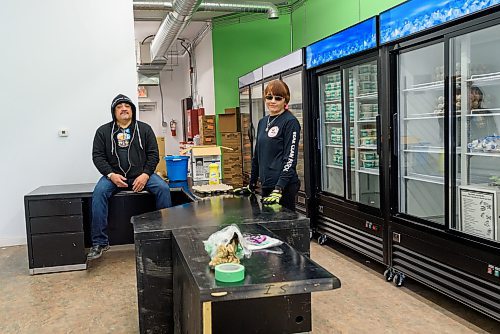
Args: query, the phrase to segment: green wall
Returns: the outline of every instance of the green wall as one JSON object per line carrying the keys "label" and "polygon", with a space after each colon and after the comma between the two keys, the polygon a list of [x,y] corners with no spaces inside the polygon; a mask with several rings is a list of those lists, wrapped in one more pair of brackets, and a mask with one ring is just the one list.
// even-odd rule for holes
{"label": "green wall", "polygon": [[223,113],[225,108],[237,106],[239,102],[238,89],[238,78],[243,75],[271,61],[291,52],[290,33],[290,14],[280,15],[279,19],[273,20],[267,19],[266,15],[262,13],[262,18],[248,22],[223,25],[214,24],[212,32],[215,95],[215,104],[216,114]]}
{"label": "green wall", "polygon": [[215,99],[216,114],[223,113],[224,108],[238,106],[238,78],[243,75],[269,62],[354,24],[379,13],[404,1],[400,0],[300,0],[297,4],[303,3],[286,14],[281,14],[278,20],[268,20],[263,13],[261,18],[246,21],[232,19],[225,24],[214,23],[212,34],[214,71]]}

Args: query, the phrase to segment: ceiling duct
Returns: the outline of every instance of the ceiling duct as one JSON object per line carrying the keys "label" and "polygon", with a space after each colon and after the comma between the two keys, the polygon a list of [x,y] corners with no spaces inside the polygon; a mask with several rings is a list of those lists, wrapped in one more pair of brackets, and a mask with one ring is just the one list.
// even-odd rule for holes
{"label": "ceiling duct", "polygon": [[[217,12],[227,12],[234,13],[238,12],[259,13],[267,13],[269,19],[275,19],[279,18],[279,15],[277,6],[269,2],[257,2],[259,3],[248,1],[228,2],[220,3],[203,1],[197,9],[198,12],[206,11]],[[134,10],[160,10],[173,11],[173,2],[166,1],[162,2],[154,1],[134,1]]]}
{"label": "ceiling duct", "polygon": [[182,31],[189,22],[193,14],[199,6],[202,0],[176,0],[173,2],[172,11],[166,17],[161,24],[151,44],[151,55],[152,61],[161,59],[169,48],[176,40]]}
{"label": "ceiling duct", "polygon": [[279,17],[278,8],[273,3],[263,2],[258,3],[247,1],[235,2],[231,3],[227,2],[222,3],[212,2],[202,2],[202,0],[177,0],[170,2],[146,1],[133,1],[134,10],[164,10],[171,11],[163,21],[151,44],[151,55],[152,61],[161,59],[169,48],[176,40],[182,31],[187,25],[196,11],[228,12],[267,13],[269,19],[276,19]]}

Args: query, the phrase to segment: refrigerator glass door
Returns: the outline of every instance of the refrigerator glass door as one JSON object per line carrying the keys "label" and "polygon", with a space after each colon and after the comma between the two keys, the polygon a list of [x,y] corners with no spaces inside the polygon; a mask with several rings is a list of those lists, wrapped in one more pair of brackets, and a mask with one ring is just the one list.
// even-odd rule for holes
{"label": "refrigerator glass door", "polygon": [[462,232],[491,240],[500,241],[500,220],[498,211],[500,190],[500,62],[498,56],[500,52],[500,26],[495,26],[450,39],[450,87],[452,91],[450,98],[450,112],[452,116],[451,126],[455,129],[456,145],[452,149],[452,156],[455,160],[456,172],[454,189],[456,201],[455,212],[449,212],[452,219],[451,227]]}
{"label": "refrigerator glass door", "polygon": [[256,142],[255,138],[257,131],[257,127],[260,120],[264,115],[263,93],[262,82],[251,86],[251,114],[253,131],[252,132],[252,137],[254,138],[253,143],[253,148],[255,148],[255,144]]}
{"label": "refrigerator glass door", "polygon": [[377,66],[377,61],[375,60],[344,69],[344,79],[348,77],[348,102],[347,102],[349,113],[344,115],[349,132],[347,145],[349,145],[349,160],[347,161],[351,171],[350,184],[347,194],[347,198],[360,203],[375,207],[380,207],[379,166],[379,157],[377,151],[377,143],[378,137],[376,119],[378,111]]}
{"label": "refrigerator glass door", "polygon": [[299,179],[301,183],[300,190],[303,191],[305,190],[304,172],[304,165],[303,134],[303,117],[302,82],[302,72],[300,71],[295,73],[288,75],[282,77],[282,80],[288,85],[290,92],[290,100],[288,104],[288,108],[292,113],[298,120],[301,126],[300,139],[298,147],[298,159],[296,168]]}
{"label": "refrigerator glass door", "polygon": [[444,151],[444,105],[445,101],[444,82],[444,43],[440,43],[403,53],[399,57],[399,92],[398,118],[399,194],[399,212],[425,219],[433,223],[444,224],[445,220]]}
{"label": "refrigerator glass door", "polygon": [[251,140],[251,126],[250,103],[250,88],[246,87],[240,90],[240,116],[242,136],[242,148],[243,168],[243,172],[250,174],[251,172],[251,159],[252,155]]}
{"label": "refrigerator glass door", "polygon": [[322,191],[337,195],[344,197],[344,155],[342,119],[342,97],[341,74],[340,70],[319,76],[319,103],[320,125],[319,129],[320,135],[320,147],[322,166]]}

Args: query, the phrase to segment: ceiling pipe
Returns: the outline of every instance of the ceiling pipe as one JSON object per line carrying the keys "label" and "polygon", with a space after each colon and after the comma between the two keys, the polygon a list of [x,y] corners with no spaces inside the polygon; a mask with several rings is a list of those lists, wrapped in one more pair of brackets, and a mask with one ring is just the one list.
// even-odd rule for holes
{"label": "ceiling pipe", "polygon": [[162,22],[151,44],[151,60],[153,61],[161,59],[169,48],[177,39],[184,28],[186,27],[195,11],[197,10],[202,0],[175,0],[172,5],[172,12],[170,12]]}
{"label": "ceiling pipe", "polygon": [[[259,3],[248,1],[228,2],[220,3],[203,1],[198,8],[197,11],[231,12],[266,13],[268,14],[268,19],[275,19],[279,18],[279,14],[277,6],[269,2],[259,2]],[[133,6],[134,10],[158,10],[173,11],[173,2],[169,1],[157,2],[159,1],[134,1]]]}

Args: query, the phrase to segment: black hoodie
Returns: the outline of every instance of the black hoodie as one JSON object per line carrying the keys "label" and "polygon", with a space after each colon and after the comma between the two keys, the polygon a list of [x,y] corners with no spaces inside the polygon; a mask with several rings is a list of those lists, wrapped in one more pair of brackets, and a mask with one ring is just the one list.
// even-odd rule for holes
{"label": "black hoodie", "polygon": [[[96,131],[93,143],[92,156],[94,164],[101,174],[106,176],[110,173],[115,173],[120,174],[132,180],[143,173],[150,175],[154,172],[159,161],[159,153],[155,134],[150,126],[143,122],[136,120],[136,108],[133,102],[126,96],[120,94],[113,99],[111,106],[112,121],[101,126]],[[120,165],[114,137],[115,133],[120,129],[116,122],[114,111],[115,107],[121,103],[126,103],[130,105],[132,109],[132,122],[130,126],[132,133],[128,149],[129,164],[130,166],[128,170],[123,170]]]}

